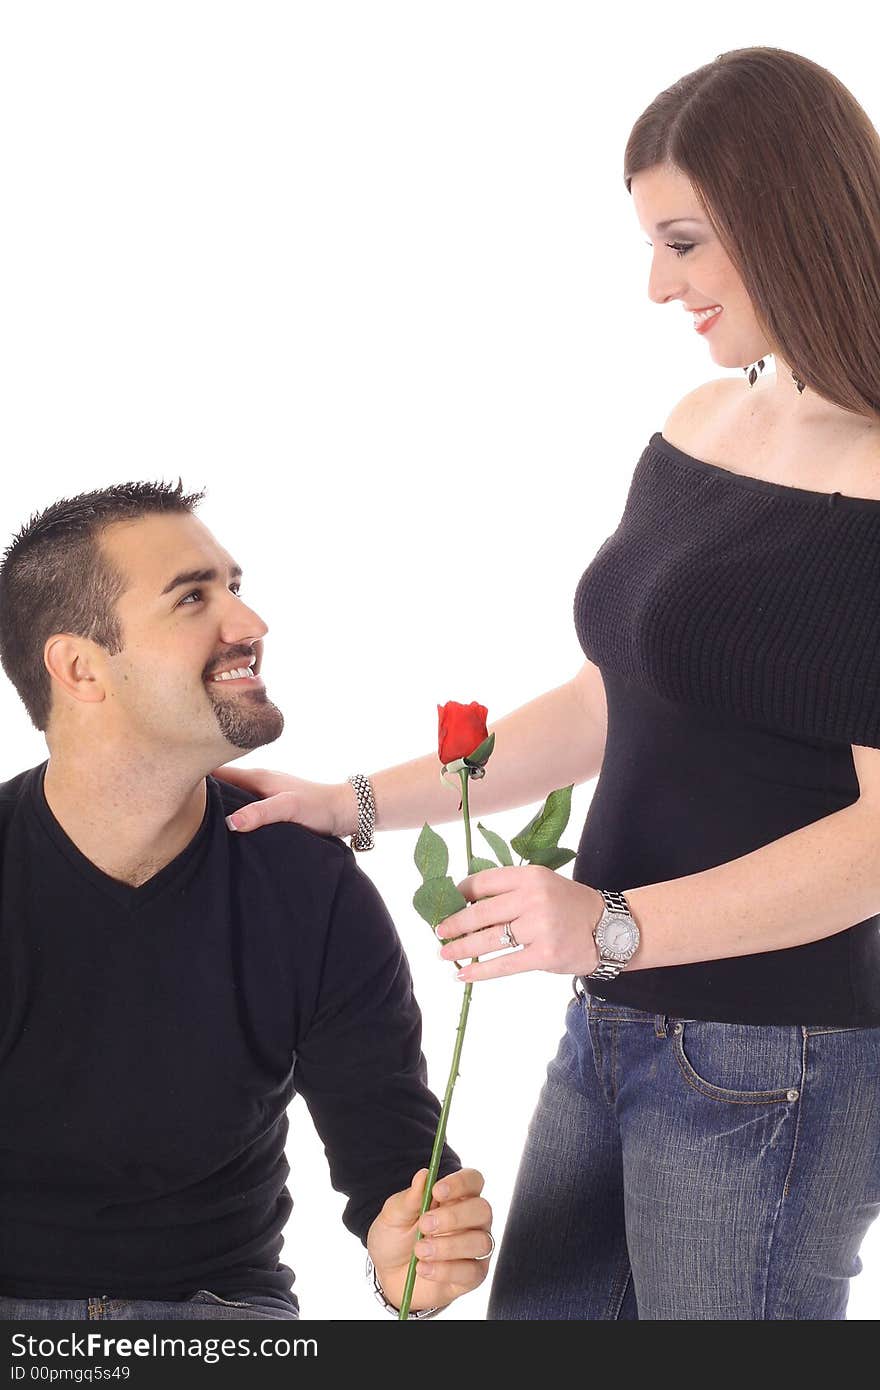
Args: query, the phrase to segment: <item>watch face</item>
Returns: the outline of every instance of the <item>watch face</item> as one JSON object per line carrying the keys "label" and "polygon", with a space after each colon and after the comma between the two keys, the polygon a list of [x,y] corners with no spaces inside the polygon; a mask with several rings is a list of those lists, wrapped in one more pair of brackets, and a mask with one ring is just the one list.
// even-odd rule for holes
{"label": "watch face", "polygon": [[628,960],[634,952],[638,944],[638,936],[637,932],[629,919],[609,914],[610,920],[606,920],[597,932],[598,940],[604,953],[620,960]]}

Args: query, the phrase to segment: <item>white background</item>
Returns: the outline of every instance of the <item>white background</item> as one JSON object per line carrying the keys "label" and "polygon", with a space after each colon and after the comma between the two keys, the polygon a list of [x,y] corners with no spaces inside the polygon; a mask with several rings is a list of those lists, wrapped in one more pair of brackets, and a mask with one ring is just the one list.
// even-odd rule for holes
{"label": "white background", "polygon": [[[619,516],[637,456],[685,391],[720,372],[678,304],[658,309],[645,296],[650,255],[622,181],[623,149],[633,122],[658,91],[724,50],[761,43],[793,49],[833,70],[879,123],[875,50],[861,41],[857,7],[839,2],[829,14],[769,3],[743,10],[501,0],[121,3],[28,3],[0,10],[0,186],[3,190],[0,443],[2,540],[54,498],[117,480],[163,477],[210,489],[200,515],[245,568],[245,595],[269,623],[264,675],[288,722],[278,745],[247,758],[328,782],[405,760],[435,747],[437,702],[480,700],[493,720],[572,675],[582,662],[570,614],[577,579]],[[569,980],[531,974],[477,988],[449,1133],[465,1162],[482,1168],[501,1232],[528,1119],[562,1024]],[[300,1100],[291,1108],[292,1215],[285,1250],[307,1318],[380,1318],[363,1285],[360,1245],[343,1229],[321,1149]],[[415,831],[388,833],[361,863],[381,890],[405,941],[425,1017],[425,1047],[435,1090],[444,1088],[461,990],[411,906]],[[0,686],[0,779],[42,760],[46,753],[10,686]],[[853,1283],[850,1317],[876,1319],[880,1305],[880,1239],[875,1228],[863,1244],[864,1274]],[[579,787],[566,843],[575,847],[593,786]],[[487,1289],[458,1303],[447,1317],[482,1319]],[[515,833],[534,808],[490,818],[501,834]],[[456,824],[443,830],[465,872]]]}

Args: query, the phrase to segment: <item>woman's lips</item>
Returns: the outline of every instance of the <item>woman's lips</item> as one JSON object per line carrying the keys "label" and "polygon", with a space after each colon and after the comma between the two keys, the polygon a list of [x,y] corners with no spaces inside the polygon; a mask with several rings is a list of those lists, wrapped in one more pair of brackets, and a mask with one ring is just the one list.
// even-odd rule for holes
{"label": "woman's lips", "polygon": [[694,325],[697,332],[701,334],[708,332],[711,327],[716,323],[723,313],[723,309],[721,309],[704,320],[695,320]]}

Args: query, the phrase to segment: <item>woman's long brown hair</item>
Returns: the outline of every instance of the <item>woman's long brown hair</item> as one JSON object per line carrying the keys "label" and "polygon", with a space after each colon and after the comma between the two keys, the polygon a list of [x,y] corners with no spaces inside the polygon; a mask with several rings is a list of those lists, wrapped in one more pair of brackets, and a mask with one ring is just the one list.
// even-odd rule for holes
{"label": "woman's long brown hair", "polygon": [[855,98],[832,73],[801,55],[773,47],[752,47],[725,52],[660,93],[636,121],[626,145],[623,174],[628,192],[635,173],[665,163],[684,173],[742,280],[769,342],[810,389],[834,404],[862,416],[880,417],[880,136]]}

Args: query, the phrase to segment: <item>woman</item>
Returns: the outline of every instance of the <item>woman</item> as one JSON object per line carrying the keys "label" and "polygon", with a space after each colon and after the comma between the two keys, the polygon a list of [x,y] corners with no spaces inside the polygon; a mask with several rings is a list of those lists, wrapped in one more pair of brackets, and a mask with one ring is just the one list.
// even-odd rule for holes
{"label": "woman", "polygon": [[[625,154],[625,183],[654,252],[648,293],[656,303],[682,302],[717,365],[747,373],[708,382],[681,400],[641,454],[618,529],[605,541],[577,586],[574,621],[587,662],[572,680],[497,721],[492,776],[474,784],[473,810],[482,814],[536,801],[550,788],[599,776],[570,880],[534,865],[483,871],[463,883],[470,909],[446,922],[449,960],[515,948],[461,972],[474,981],[534,969],[573,973],[576,993],[530,1129],[494,1283],[489,1317],[515,1319],[842,1319],[861,1241],[880,1204],[880,708],[880,140],[863,111],[837,78],[804,57],[768,47],[726,52],[661,93],[634,125]],[[241,829],[287,817],[369,847],[372,821],[388,830],[451,819],[433,754],[336,787],[255,771],[227,775],[269,799],[240,813]],[[760,375],[773,352],[776,378]]]}

